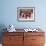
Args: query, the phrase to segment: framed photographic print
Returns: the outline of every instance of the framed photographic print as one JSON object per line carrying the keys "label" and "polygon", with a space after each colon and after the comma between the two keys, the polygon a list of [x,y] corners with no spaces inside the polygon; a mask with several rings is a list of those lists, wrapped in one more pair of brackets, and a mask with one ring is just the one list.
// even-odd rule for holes
{"label": "framed photographic print", "polygon": [[20,21],[35,21],[35,7],[18,7],[17,10],[17,20]]}

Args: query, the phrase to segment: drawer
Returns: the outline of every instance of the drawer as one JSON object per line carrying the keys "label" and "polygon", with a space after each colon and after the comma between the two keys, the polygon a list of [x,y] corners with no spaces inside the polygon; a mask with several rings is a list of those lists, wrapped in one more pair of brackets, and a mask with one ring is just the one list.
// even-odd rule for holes
{"label": "drawer", "polygon": [[32,36],[32,43],[35,44],[43,44],[44,42],[44,36]]}
{"label": "drawer", "polygon": [[3,39],[3,43],[7,43],[5,44],[12,43],[19,42],[23,41],[23,36],[4,36]]}
{"label": "drawer", "polygon": [[30,35],[35,36],[44,36],[44,32],[24,32],[24,36],[32,36]]}
{"label": "drawer", "polygon": [[31,44],[31,46],[44,46],[44,44]]}
{"label": "drawer", "polygon": [[11,44],[4,44],[1,46],[15,46],[17,45]]}
{"label": "drawer", "polygon": [[4,32],[3,35],[6,36],[23,36],[23,32]]}
{"label": "drawer", "polygon": [[23,44],[2,44],[2,46],[23,46]]}

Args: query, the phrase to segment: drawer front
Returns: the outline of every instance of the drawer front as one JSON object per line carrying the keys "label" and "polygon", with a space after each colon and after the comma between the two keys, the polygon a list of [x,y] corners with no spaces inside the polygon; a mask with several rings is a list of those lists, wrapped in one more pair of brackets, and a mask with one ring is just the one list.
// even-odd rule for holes
{"label": "drawer front", "polygon": [[44,44],[44,36],[32,36],[32,44]]}
{"label": "drawer front", "polygon": [[23,36],[23,32],[4,32],[3,35],[6,36]]}
{"label": "drawer front", "polygon": [[30,46],[44,46],[44,44],[33,44]]}
{"label": "drawer front", "polygon": [[10,43],[21,42],[23,41],[23,36],[6,36],[4,37],[3,38],[3,43],[7,43],[6,44]]}
{"label": "drawer front", "polygon": [[24,36],[32,36],[30,35],[35,36],[42,36],[40,35],[44,36],[45,35],[44,32],[26,32],[25,31]]}
{"label": "drawer front", "polygon": [[23,44],[2,44],[2,46],[23,46]]}

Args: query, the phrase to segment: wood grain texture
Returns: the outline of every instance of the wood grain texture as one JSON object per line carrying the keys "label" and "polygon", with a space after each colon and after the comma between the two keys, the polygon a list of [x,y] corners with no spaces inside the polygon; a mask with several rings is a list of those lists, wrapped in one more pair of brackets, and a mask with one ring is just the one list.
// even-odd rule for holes
{"label": "wood grain texture", "polygon": [[45,36],[44,34],[46,33],[42,32],[3,32],[3,40],[2,45],[5,46],[44,46],[44,40],[45,42],[44,37],[45,39],[44,35]]}
{"label": "wood grain texture", "polygon": [[44,32],[30,32],[32,33],[28,32],[26,33],[24,33],[24,46],[44,46]]}
{"label": "wood grain texture", "polygon": [[9,32],[10,33],[6,32],[5,31],[3,38],[3,46],[23,46],[23,33],[19,33],[18,31],[18,33],[14,32],[15,33]]}

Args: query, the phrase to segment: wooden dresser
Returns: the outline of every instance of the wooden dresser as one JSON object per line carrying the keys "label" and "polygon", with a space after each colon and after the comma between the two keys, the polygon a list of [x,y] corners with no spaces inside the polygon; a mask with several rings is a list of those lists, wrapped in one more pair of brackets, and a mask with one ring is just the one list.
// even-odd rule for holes
{"label": "wooden dresser", "polygon": [[45,34],[44,32],[3,32],[3,40],[2,45],[5,46],[44,46],[44,40],[45,42],[44,38],[45,39],[44,35],[45,37],[44,33]]}

